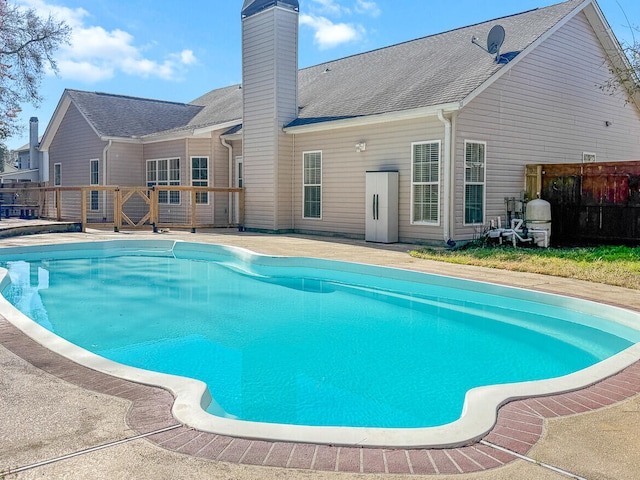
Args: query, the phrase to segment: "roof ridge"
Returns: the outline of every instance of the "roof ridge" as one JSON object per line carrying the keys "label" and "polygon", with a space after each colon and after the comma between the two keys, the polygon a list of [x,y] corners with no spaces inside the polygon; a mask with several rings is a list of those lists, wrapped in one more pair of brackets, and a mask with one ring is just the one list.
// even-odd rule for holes
{"label": "roof ridge", "polygon": [[116,94],[105,92],[92,91],[88,91],[73,89],[67,89],[68,92],[72,92],[84,94],[90,94],[99,96],[103,96],[117,98],[127,99],[140,101],[151,102],[166,104],[178,105],[195,107],[199,107],[199,105],[195,105],[189,102],[181,102],[142,97],[120,94]]}
{"label": "roof ridge", "polygon": [[493,22],[526,14],[559,6],[560,5],[573,2],[582,3],[583,0],[567,0],[544,7],[539,7],[520,12],[491,19],[467,25],[462,26],[412,39],[403,41],[393,44],[384,46],[370,50],[326,61],[300,69],[300,71],[316,68],[321,66],[372,53],[381,51],[403,45],[442,35]]}

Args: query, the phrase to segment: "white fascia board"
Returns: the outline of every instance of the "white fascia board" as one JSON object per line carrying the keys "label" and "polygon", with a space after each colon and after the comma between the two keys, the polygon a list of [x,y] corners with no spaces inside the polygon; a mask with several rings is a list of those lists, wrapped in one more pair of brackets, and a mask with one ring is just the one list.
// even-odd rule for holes
{"label": "white fascia board", "polygon": [[302,125],[282,128],[286,134],[296,134],[309,133],[344,128],[365,126],[369,125],[428,117],[437,117],[439,111],[446,113],[451,113],[459,110],[462,105],[458,102],[450,103],[395,112],[373,115],[369,115],[344,119]]}
{"label": "white fascia board", "polygon": [[501,68],[482,84],[468,95],[461,103],[461,107],[465,106],[488,88],[501,77],[506,74],[533,50],[557,31],[573,18],[580,12],[584,10],[586,6],[593,3],[593,0],[585,0],[576,8],[553,27],[542,35],[513,59],[508,64]]}
{"label": "white fascia board", "polygon": [[122,143],[129,143],[138,144],[143,143],[141,139],[138,137],[122,137],[106,136],[102,136],[99,140],[106,142],[110,141]]}
{"label": "white fascia board", "polygon": [[39,151],[47,151],[65,115],[71,103],[69,95],[65,92],[62,96],[46,128],[40,143]]}
{"label": "white fascia board", "polygon": [[216,124],[201,128],[194,129],[193,134],[195,136],[199,135],[208,134],[214,131],[224,129],[228,129],[238,125],[242,123],[242,119],[237,119],[230,121],[219,124]]}
{"label": "white fascia board", "polygon": [[26,174],[28,174],[35,173],[39,171],[38,169],[23,169],[11,172],[6,172],[0,173],[0,177],[9,177],[22,176]]}
{"label": "white fascia board", "polygon": [[137,137],[142,143],[147,144],[198,137],[206,137],[210,135],[210,133],[214,131],[228,129],[242,123],[242,119],[240,119],[217,124],[215,124],[199,128],[187,129],[173,132],[145,135],[147,136]]}

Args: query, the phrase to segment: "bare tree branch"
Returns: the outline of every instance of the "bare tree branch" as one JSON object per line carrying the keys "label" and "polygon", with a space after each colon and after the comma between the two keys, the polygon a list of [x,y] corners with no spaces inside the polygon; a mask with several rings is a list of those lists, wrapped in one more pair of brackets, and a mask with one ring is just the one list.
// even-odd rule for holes
{"label": "bare tree branch", "polygon": [[57,73],[57,67],[53,54],[61,45],[68,42],[71,30],[65,22],[56,20],[50,16],[46,18],[39,17],[35,10],[21,7],[11,3],[7,0],[0,0],[0,142],[20,130],[15,118],[23,103],[30,103],[37,107],[41,99],[38,93],[41,81],[48,69]]}

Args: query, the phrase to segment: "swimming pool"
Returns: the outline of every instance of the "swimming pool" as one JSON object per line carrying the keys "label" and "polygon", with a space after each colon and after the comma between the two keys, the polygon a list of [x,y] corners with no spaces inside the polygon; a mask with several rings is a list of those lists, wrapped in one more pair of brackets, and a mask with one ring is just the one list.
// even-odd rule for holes
{"label": "swimming pool", "polygon": [[[185,424],[220,433],[261,438],[381,445],[410,444],[414,435],[423,446],[428,432],[457,431],[461,424],[486,425],[482,410],[494,419],[497,406],[518,391],[537,385],[537,395],[555,381],[529,382],[543,378],[592,376],[608,364],[629,361],[630,346],[638,341],[636,313],[573,299],[405,271],[309,259],[266,257],[237,249],[177,242],[115,242],[51,247],[37,253],[28,249],[4,250],[2,257],[11,269],[19,305],[45,327],[83,347],[81,355],[129,378],[140,375],[172,383],[170,388],[179,396],[173,411]],[[209,390],[200,383],[139,371],[91,357],[86,350],[132,365],[186,376],[198,365],[213,375],[192,374],[209,384]],[[510,365],[516,367],[510,376],[457,385],[452,392],[438,388],[459,377],[473,377],[470,372],[504,373]],[[55,304],[77,303],[84,314],[81,329],[76,329],[80,312],[55,312]],[[505,333],[516,340],[515,355],[495,339]],[[353,379],[375,386],[375,394],[356,391]],[[437,401],[449,402],[451,396],[457,405],[442,416]],[[431,341],[433,336],[453,329],[459,338]],[[143,304],[127,302],[122,309],[110,310],[116,296]],[[198,332],[192,328],[204,318],[216,329]],[[185,292],[176,288],[191,276],[197,279]],[[379,423],[356,417],[360,412],[392,423]],[[179,357],[178,371],[165,365],[170,357]],[[169,316],[169,330],[161,333],[161,317]],[[480,385],[519,382],[511,386],[473,388]],[[562,389],[573,389],[574,378],[564,378]],[[282,401],[293,418],[276,412]],[[302,309],[295,317],[287,317],[295,304]],[[77,299],[60,297],[65,291],[78,294]],[[557,367],[550,359],[571,359]],[[343,316],[336,330],[328,323]],[[147,363],[152,358],[161,359],[162,366]],[[550,319],[560,311],[561,325]],[[293,364],[305,364],[301,371],[292,371]],[[213,415],[207,415],[193,404],[207,408]],[[291,397],[306,399],[291,406]],[[129,338],[129,345],[118,344],[120,338]],[[100,326],[99,336],[86,336]],[[478,327],[469,335],[468,324]],[[471,362],[456,362],[466,355]],[[431,324],[432,330],[423,331],[424,324]],[[345,440],[347,431],[356,441]],[[562,348],[558,336],[569,345]],[[209,404],[208,391],[216,399]],[[140,288],[151,286],[145,295]],[[384,354],[389,345],[396,349]],[[326,418],[309,417],[319,413]]]}

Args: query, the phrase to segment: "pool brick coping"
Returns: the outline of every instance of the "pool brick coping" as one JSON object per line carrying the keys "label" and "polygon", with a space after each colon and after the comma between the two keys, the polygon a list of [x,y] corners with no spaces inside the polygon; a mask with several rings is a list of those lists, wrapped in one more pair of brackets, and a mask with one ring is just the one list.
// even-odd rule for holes
{"label": "pool brick coping", "polygon": [[435,449],[396,449],[345,447],[252,440],[218,435],[178,425],[171,412],[174,399],[171,393],[158,387],[147,386],[118,378],[87,368],[43,347],[0,315],[0,344],[34,366],[59,378],[82,388],[128,400],[132,403],[126,418],[128,425],[138,433],[143,434],[174,426],[171,430],[149,436],[148,440],[165,449],[197,457],[238,464],[310,470],[358,473],[421,474],[454,474],[479,472],[499,467],[518,459],[515,454],[526,455],[542,436],[544,419],[587,412],[611,405],[640,393],[640,360],[621,372],[589,387],[568,393],[511,401],[500,408],[495,426],[483,440],[516,453],[511,454],[482,443],[475,443],[464,447]]}

